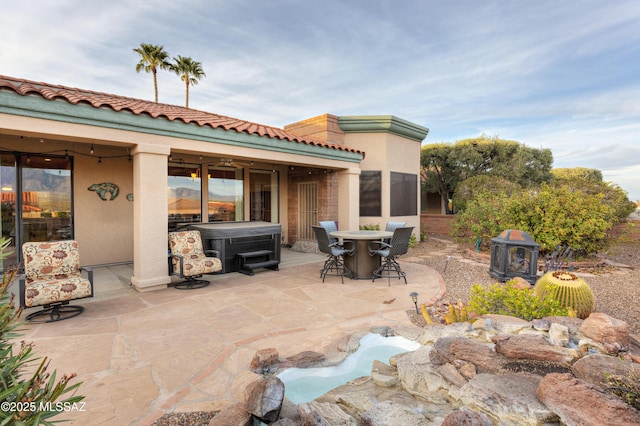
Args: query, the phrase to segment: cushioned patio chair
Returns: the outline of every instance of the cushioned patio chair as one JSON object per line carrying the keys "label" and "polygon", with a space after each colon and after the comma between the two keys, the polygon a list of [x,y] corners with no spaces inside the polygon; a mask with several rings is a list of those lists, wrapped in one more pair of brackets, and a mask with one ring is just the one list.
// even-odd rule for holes
{"label": "cushioned patio chair", "polygon": [[318,243],[318,247],[321,252],[327,254],[328,257],[320,271],[320,275],[324,284],[326,275],[340,276],[343,284],[345,275],[351,275],[352,271],[344,264],[344,255],[353,255],[354,251],[354,248],[346,248],[343,244],[338,241],[331,243],[326,229],[320,226],[312,226]]}
{"label": "cushioned patio chair", "polygon": [[[337,230],[337,225],[335,221],[320,221],[319,224],[321,227],[325,228],[328,234],[332,232],[336,232],[338,229]],[[338,238],[332,237],[329,234],[329,239],[331,244],[338,242]]]}
{"label": "cushioned patio chair", "polygon": [[380,256],[382,259],[380,267],[373,272],[373,282],[377,278],[388,278],[389,287],[391,277],[398,278],[403,278],[407,285],[406,273],[401,268],[396,258],[399,256],[407,253],[411,235],[414,227],[397,227],[394,231],[389,244],[382,241],[371,241],[368,246],[370,256]]}
{"label": "cushioned patio chair", "polygon": [[[26,317],[26,321],[43,322],[53,322],[71,318],[81,314],[85,308],[81,306],[68,304],[72,300],[93,297],[93,271],[89,268],[79,268],[78,242],[71,240],[45,242],[27,242],[22,245],[24,268],[24,275],[19,279],[20,303],[21,307],[28,308],[42,306],[43,309],[30,314]],[[80,270],[86,270],[88,277],[84,279]]]}
{"label": "cushioned patio chair", "polygon": [[222,270],[222,263],[220,259],[216,257],[208,257],[204,251],[200,232],[196,230],[172,232],[168,234],[170,266],[171,273],[176,275],[185,280],[174,285],[174,287],[180,289],[191,289],[200,288],[208,286],[210,282],[201,278],[203,274],[212,274]]}

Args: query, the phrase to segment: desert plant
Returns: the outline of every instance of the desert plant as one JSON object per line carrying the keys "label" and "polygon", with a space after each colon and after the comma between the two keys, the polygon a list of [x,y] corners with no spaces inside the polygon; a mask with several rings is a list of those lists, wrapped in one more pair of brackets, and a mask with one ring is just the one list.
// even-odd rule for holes
{"label": "desert plant", "polygon": [[486,314],[496,314],[507,315],[521,318],[528,321],[547,316],[568,316],[568,309],[562,306],[557,300],[550,298],[542,299],[536,296],[533,289],[525,288],[519,288],[514,280],[510,280],[505,283],[496,283],[491,285],[486,288],[477,284],[471,288],[468,306],[468,311],[478,316]]}
{"label": "desert plant", "polygon": [[[0,289],[0,425],[51,425],[50,419],[66,410],[77,408],[84,396],[74,395],[80,383],[69,386],[69,382],[74,378],[76,374],[64,375],[58,381],[56,371],[48,372],[49,361],[47,357],[35,358],[32,344],[22,341],[17,348],[16,340],[20,335],[17,331],[21,309],[14,308],[14,295],[8,295],[7,290],[15,278],[18,268],[13,266],[5,268]],[[9,254],[6,250],[10,241],[3,238],[0,242],[0,261]]]}
{"label": "desert plant", "polygon": [[551,298],[557,300],[562,306],[573,310],[578,318],[585,319],[590,315],[595,306],[595,298],[593,292],[586,282],[575,274],[567,271],[551,271],[542,276],[536,283],[534,289],[536,294],[539,298],[546,299]]}
{"label": "desert plant", "polygon": [[640,372],[637,370],[631,370],[627,376],[611,375],[607,375],[605,382],[607,386],[606,391],[619,397],[633,407],[640,410]]}
{"label": "desert plant", "polygon": [[468,320],[467,308],[460,302],[455,305],[449,303],[448,312],[445,316],[445,320],[446,324],[451,324],[457,322],[464,322]]}

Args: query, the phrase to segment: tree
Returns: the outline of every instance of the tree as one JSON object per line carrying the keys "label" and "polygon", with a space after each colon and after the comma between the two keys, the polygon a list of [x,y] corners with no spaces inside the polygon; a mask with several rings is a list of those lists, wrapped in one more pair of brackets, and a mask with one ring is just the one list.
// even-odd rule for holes
{"label": "tree", "polygon": [[158,69],[170,69],[171,65],[168,60],[169,54],[164,50],[163,46],[141,43],[141,46],[132,50],[140,55],[140,60],[136,66],[136,72],[143,70],[148,73],[151,72],[153,76],[154,86],[155,102],[158,103],[158,97],[157,74]]}
{"label": "tree", "polygon": [[587,195],[598,194],[603,194],[603,201],[613,208],[614,219],[616,223],[624,221],[636,208],[636,204],[629,200],[627,193],[618,185],[612,182],[607,182],[603,181],[602,172],[597,169],[577,167],[575,168],[561,168],[552,170],[553,177],[552,184],[557,187],[562,185],[567,186],[574,191],[579,191]]}
{"label": "tree", "polygon": [[425,145],[422,149],[421,156],[421,173],[426,191],[438,191],[445,200],[450,198],[462,181],[476,176],[485,175],[504,178],[525,188],[533,187],[551,180],[551,167],[553,160],[551,150],[531,148],[515,141],[500,139],[483,135],[477,138],[466,139],[452,143],[442,143]]}
{"label": "tree", "polygon": [[553,177],[554,181],[559,180],[567,181],[574,179],[581,179],[594,182],[603,182],[603,176],[601,171],[597,169],[586,168],[580,167],[575,167],[573,168],[555,168],[551,170]]}
{"label": "tree", "polygon": [[179,55],[173,58],[174,62],[171,66],[171,69],[178,75],[185,84],[186,88],[186,97],[185,106],[189,108],[189,86],[198,84],[199,80],[206,76],[206,75],[202,68],[201,63],[193,61],[191,57],[183,57]]}

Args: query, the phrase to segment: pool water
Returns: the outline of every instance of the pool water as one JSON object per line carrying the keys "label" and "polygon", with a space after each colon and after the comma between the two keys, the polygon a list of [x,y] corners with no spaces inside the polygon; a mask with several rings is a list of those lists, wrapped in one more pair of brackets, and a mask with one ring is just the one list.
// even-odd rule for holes
{"label": "pool water", "polygon": [[387,337],[372,333],[364,336],[360,341],[360,346],[357,351],[351,354],[339,365],[330,367],[310,368],[289,368],[278,375],[285,385],[285,396],[294,403],[309,402],[333,389],[359,377],[370,375],[374,359],[387,363],[390,357],[406,352],[415,350],[421,345],[416,342],[399,336]]}

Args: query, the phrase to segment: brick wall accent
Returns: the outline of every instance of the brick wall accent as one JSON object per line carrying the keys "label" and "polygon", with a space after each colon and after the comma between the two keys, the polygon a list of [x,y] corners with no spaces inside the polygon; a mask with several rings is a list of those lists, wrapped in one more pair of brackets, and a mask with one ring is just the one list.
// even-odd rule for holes
{"label": "brick wall accent", "polygon": [[449,233],[454,216],[452,215],[433,214],[429,214],[423,213],[420,218],[421,226],[421,232],[425,232],[426,234],[445,235],[449,235]]}
{"label": "brick wall accent", "polygon": [[627,223],[624,223],[616,225],[611,232],[614,235],[619,235],[626,229],[628,233],[626,237],[636,242],[640,241],[640,220],[634,219],[627,222],[632,226],[626,227]]}
{"label": "brick wall accent", "polygon": [[298,211],[299,201],[298,184],[314,182],[318,184],[318,221],[331,220],[338,220],[338,176],[334,171],[322,169],[316,169],[304,167],[295,167],[289,170],[288,177],[288,200],[289,210],[287,228],[288,226],[289,243],[293,244],[298,241]]}

